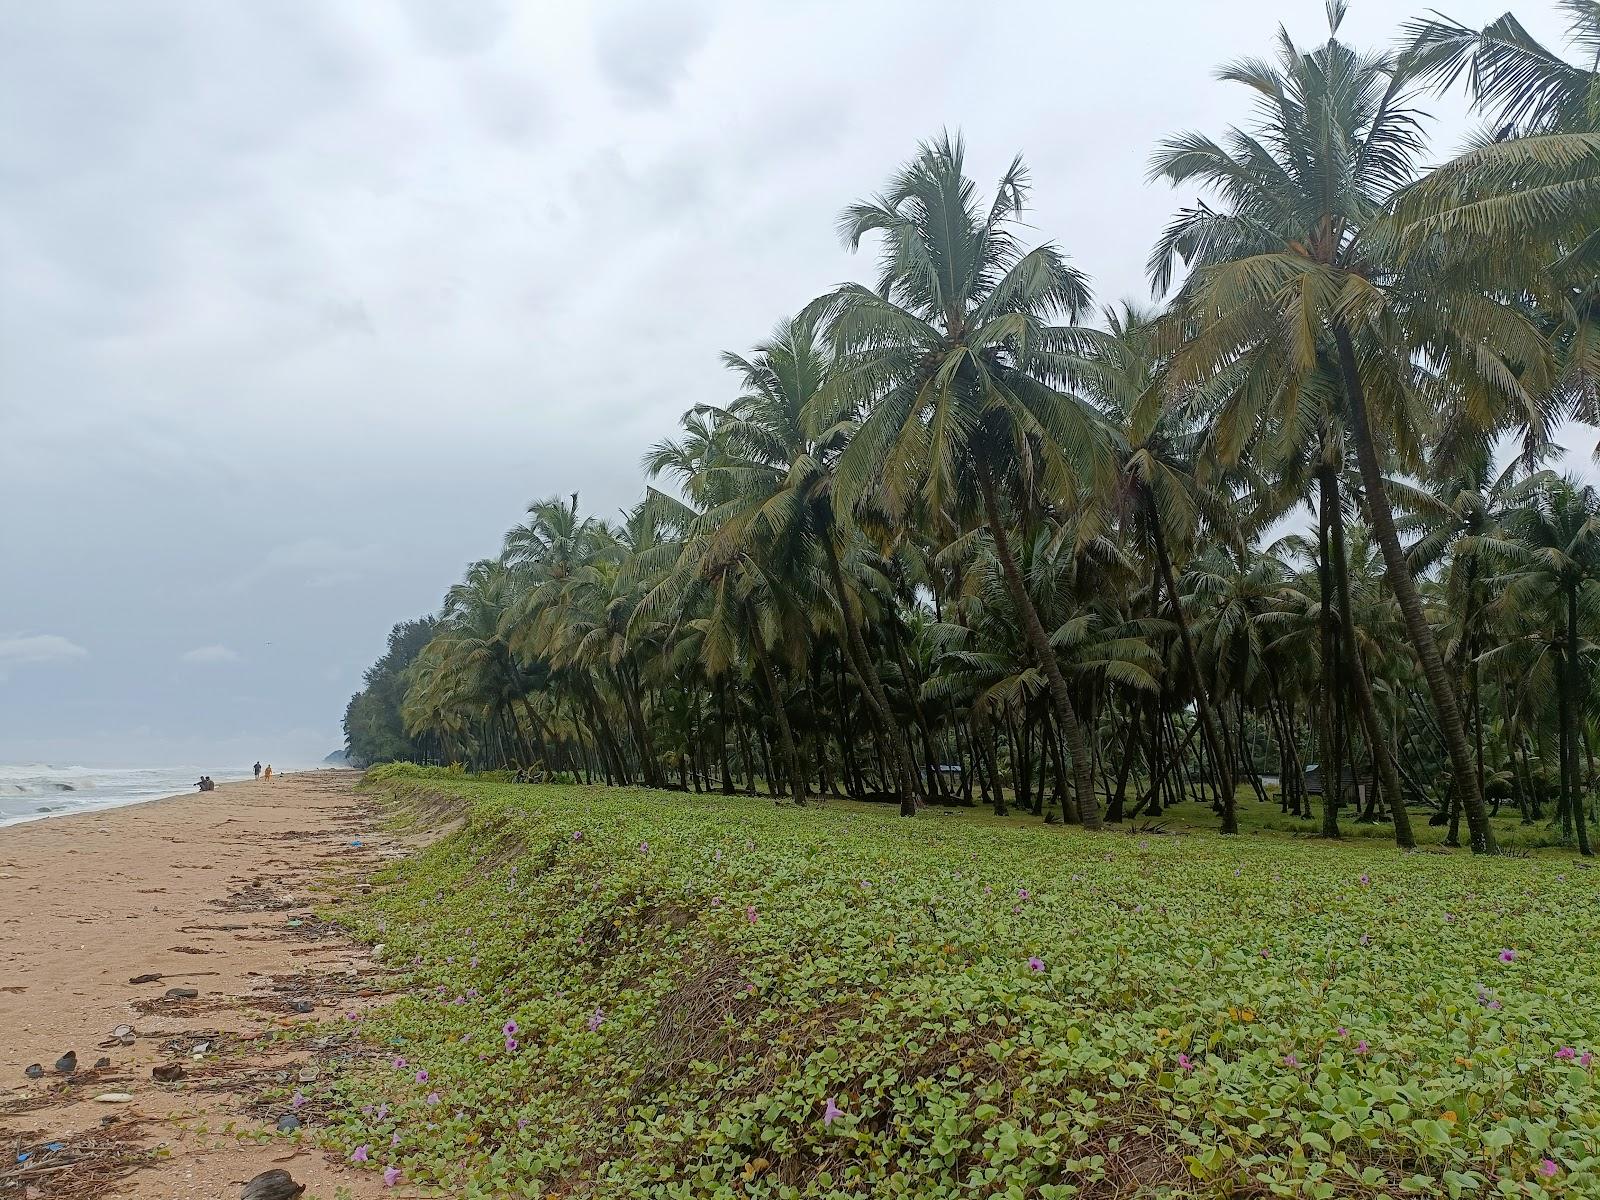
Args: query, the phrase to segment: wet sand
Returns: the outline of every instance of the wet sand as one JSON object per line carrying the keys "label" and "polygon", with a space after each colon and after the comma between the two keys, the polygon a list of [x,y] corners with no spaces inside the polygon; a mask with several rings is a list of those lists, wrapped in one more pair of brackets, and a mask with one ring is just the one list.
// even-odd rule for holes
{"label": "wet sand", "polygon": [[[321,771],[221,786],[215,791],[0,828],[0,1200],[94,1197],[152,1200],[180,1197],[237,1197],[243,1183],[260,1171],[283,1167],[308,1188],[305,1199],[409,1195],[291,1138],[257,1138],[287,1109],[264,1098],[342,1051],[338,1023],[333,1044],[317,1045],[316,1022],[336,1022],[348,1008],[379,1002],[383,972],[363,948],[317,918],[315,907],[337,907],[368,871],[407,848],[374,828],[367,802],[354,791],[355,772]],[[176,1063],[186,1074],[177,1083],[156,1082],[150,1069]],[[79,1056],[76,1075],[58,1075],[53,1064],[69,1048]],[[297,1026],[304,1034],[266,1046],[260,1035]],[[95,1102],[104,1093],[131,1093],[128,1103]],[[112,1036],[119,1025],[134,1027],[131,1045]],[[197,989],[196,998],[166,998],[174,987]],[[38,1081],[23,1073],[34,1062],[46,1071]],[[311,1001],[310,1015],[295,1013],[295,1002]],[[151,973],[161,979],[133,985],[130,979]],[[302,1114],[315,1126],[315,1105]]]}

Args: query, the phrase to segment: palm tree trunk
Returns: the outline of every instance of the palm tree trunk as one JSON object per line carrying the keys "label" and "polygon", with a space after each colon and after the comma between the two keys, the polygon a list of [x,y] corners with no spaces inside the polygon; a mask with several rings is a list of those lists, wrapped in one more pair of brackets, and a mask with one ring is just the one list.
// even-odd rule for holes
{"label": "palm tree trunk", "polygon": [[1164,534],[1157,514],[1146,496],[1146,512],[1152,532],[1163,584],[1179,634],[1186,666],[1192,678],[1198,707],[1212,761],[1218,799],[1222,809],[1222,834],[1238,833],[1238,827],[1233,782],[1226,739],[1218,715],[1214,710],[1200,670],[1191,632],[1184,612]]}
{"label": "palm tree trunk", "polygon": [[885,693],[864,641],[844,582],[831,527],[822,534],[830,576],[845,627],[848,656],[877,719],[881,735],[888,739],[895,764],[902,816],[914,816],[917,810],[916,768],[902,732],[894,723]]}
{"label": "palm tree trunk", "polygon": [[1345,550],[1338,480],[1331,468],[1321,470],[1321,484],[1327,496],[1331,515],[1331,554],[1337,591],[1339,623],[1356,695],[1359,714],[1384,795],[1390,804],[1397,846],[1407,849],[1414,848],[1416,843],[1410,824],[1393,751],[1380,721],[1370,683],[1357,642],[1350,595],[1348,565]]}
{"label": "palm tree trunk", "polygon": [[1588,819],[1579,770],[1578,727],[1581,688],[1576,588],[1568,588],[1566,598],[1566,628],[1565,679],[1566,701],[1564,706],[1567,752],[1570,765],[1566,773],[1569,792],[1568,805],[1576,830],[1580,854],[1587,857],[1593,854],[1587,831]]}
{"label": "palm tree trunk", "polygon": [[1340,735],[1336,728],[1337,648],[1331,614],[1334,602],[1329,541],[1329,512],[1327,495],[1322,494],[1318,510],[1318,568],[1320,605],[1319,624],[1322,688],[1322,707],[1319,735],[1322,761],[1319,766],[1323,812],[1321,834],[1331,838],[1339,837],[1337,818],[1338,805],[1342,790],[1342,768],[1339,758]]}
{"label": "palm tree trunk", "polygon": [[1087,742],[1071,702],[1069,691],[1047,634],[1029,595],[1010,547],[1008,535],[998,510],[993,478],[985,467],[978,475],[988,524],[1012,601],[1022,619],[1029,645],[1046,678],[1055,711],[1072,757],[1075,798],[1080,820],[1086,830],[1102,829],[1102,819],[1093,783],[1093,769]]}
{"label": "palm tree trunk", "polygon": [[1334,329],[1352,420],[1369,521],[1386,563],[1386,576],[1403,615],[1412,646],[1421,661],[1451,762],[1453,787],[1462,799],[1475,853],[1496,853],[1497,847],[1482,799],[1481,782],[1474,772],[1472,755],[1455,692],[1423,609],[1421,598],[1401,545],[1383,479],[1368,415],[1354,347],[1348,328],[1336,322]]}
{"label": "palm tree trunk", "polygon": [[[772,703],[774,720],[776,727],[795,806],[805,806],[805,794],[798,753],[788,718],[781,690],[768,652],[758,632],[750,639]],[[779,790],[775,785],[772,790],[776,796]]]}

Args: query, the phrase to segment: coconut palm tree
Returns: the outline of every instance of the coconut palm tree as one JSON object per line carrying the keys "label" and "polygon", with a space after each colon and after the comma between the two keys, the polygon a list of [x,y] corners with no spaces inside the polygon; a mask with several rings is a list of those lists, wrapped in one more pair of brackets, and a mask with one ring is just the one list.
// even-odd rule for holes
{"label": "coconut palm tree", "polygon": [[1589,689],[1582,658],[1593,649],[1579,629],[1592,629],[1600,615],[1600,491],[1567,478],[1547,480],[1507,520],[1513,564],[1502,600],[1506,606],[1548,609],[1561,649],[1560,711],[1561,729],[1561,804],[1564,822],[1574,828],[1581,854],[1592,855],[1587,826],[1587,806],[1579,765],[1579,728],[1586,716]]}
{"label": "coconut palm tree", "polygon": [[835,509],[848,512],[869,490],[893,520],[920,503],[935,527],[953,534],[976,521],[986,526],[1071,755],[1077,808],[1085,827],[1100,826],[1089,744],[1044,625],[1027,592],[1012,545],[1013,520],[1025,526],[1046,506],[1069,511],[1085,503],[1113,469],[1108,440],[1089,406],[1060,389],[1070,382],[1076,335],[1051,323],[1076,317],[1089,303],[1088,283],[1052,244],[1024,250],[1015,232],[1028,192],[1027,171],[1019,156],[1006,171],[986,208],[965,173],[962,140],[947,134],[923,146],[877,196],[849,206],[839,219],[842,237],[852,250],[874,233],[881,238],[879,286],[845,285],[815,303],[836,352],[832,375],[808,414],[816,428],[842,418],[858,422],[836,466]]}
{"label": "coconut palm tree", "polygon": [[1243,59],[1222,69],[1221,78],[1245,84],[1258,93],[1257,118],[1250,130],[1232,130],[1224,145],[1193,132],[1168,139],[1154,158],[1151,174],[1177,184],[1200,183],[1222,198],[1182,209],[1165,231],[1149,261],[1153,285],[1165,292],[1179,262],[1191,268],[1174,304],[1192,335],[1175,356],[1174,384],[1182,386],[1226,368],[1247,373],[1233,419],[1244,423],[1330,367],[1342,390],[1343,416],[1358,459],[1365,509],[1432,698],[1478,853],[1495,849],[1453,680],[1442,659],[1399,537],[1385,479],[1386,460],[1419,468],[1419,414],[1444,408],[1495,414],[1550,390],[1555,379],[1549,344],[1526,309],[1504,297],[1442,287],[1427,255],[1398,253],[1396,224],[1388,212],[1399,192],[1415,179],[1424,143],[1413,101],[1415,62],[1403,56],[1359,53],[1336,37],[1344,5],[1331,0],[1328,41],[1304,52],[1281,30],[1277,61]]}

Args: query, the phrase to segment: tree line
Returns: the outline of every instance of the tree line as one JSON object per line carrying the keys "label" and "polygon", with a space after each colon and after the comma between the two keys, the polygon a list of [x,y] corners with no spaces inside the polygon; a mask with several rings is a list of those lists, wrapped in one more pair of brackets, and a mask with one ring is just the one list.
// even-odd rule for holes
{"label": "tree line", "polygon": [[[848,248],[877,247],[876,283],[847,283],[801,307],[750,352],[724,354],[729,383],[644,456],[645,496],[615,522],[581,511],[578,496],[534,502],[496,559],[474,563],[428,623],[399,627],[345,720],[353,755],[529,769],[587,782],[890,800],[909,816],[929,802],[988,804],[1097,828],[1201,797],[1235,833],[1240,799],[1272,802],[1336,837],[1343,818],[1391,823],[1398,845],[1414,846],[1413,810],[1491,853],[1502,805],[1588,852],[1595,803],[1596,633],[1600,631],[1600,494],[1551,468],[1555,425],[1600,416],[1600,3],[1567,0],[1578,63],[1538,44],[1511,14],[1476,31],[1441,17],[1409,23],[1395,49],[1367,53],[1339,39],[1343,5],[1330,2],[1328,39],[1301,49],[1280,29],[1274,57],[1238,59],[1217,74],[1254,92],[1253,118],[1217,137],[1183,131],[1155,149],[1149,176],[1196,193],[1162,231],[1146,263],[1154,301],[1096,309],[1088,281],[1054,243],[1027,244],[1028,170],[1019,156],[989,193],[968,179],[959,135],[931,139],[873,195],[844,209],[838,229]],[[1454,158],[1429,169],[1423,95],[1464,87],[1488,127]]]}

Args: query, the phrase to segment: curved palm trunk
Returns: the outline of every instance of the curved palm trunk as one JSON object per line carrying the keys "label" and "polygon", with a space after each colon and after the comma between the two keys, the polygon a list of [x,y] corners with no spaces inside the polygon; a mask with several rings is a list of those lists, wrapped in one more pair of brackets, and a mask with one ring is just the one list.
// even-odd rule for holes
{"label": "curved palm trunk", "polygon": [[822,534],[830,576],[846,631],[845,645],[849,659],[877,720],[882,735],[888,740],[896,774],[901,816],[914,816],[917,810],[916,769],[902,731],[894,722],[881,681],[873,665],[845,586],[831,527]]}
{"label": "curved palm trunk", "polygon": [[1356,695],[1359,713],[1384,794],[1390,805],[1397,846],[1408,849],[1415,847],[1415,837],[1411,828],[1393,752],[1379,718],[1369,678],[1357,645],[1349,587],[1349,580],[1337,476],[1330,470],[1324,470],[1321,482],[1328,500],[1331,519],[1331,549],[1338,604],[1339,623]]}
{"label": "curved palm trunk", "polygon": [[1102,818],[1093,784],[1093,766],[1087,741],[1073,706],[1065,680],[1038,613],[1031,600],[1010,547],[1008,536],[998,510],[993,480],[986,468],[978,474],[987,521],[1013,602],[1021,616],[1030,647],[1046,678],[1057,718],[1071,754],[1075,796],[1079,818],[1086,830],[1102,829]]}
{"label": "curved palm trunk", "polygon": [[1482,799],[1481,783],[1474,771],[1474,763],[1459,704],[1425,614],[1417,586],[1405,558],[1383,480],[1368,416],[1354,348],[1348,329],[1337,323],[1334,329],[1341,368],[1351,412],[1368,517],[1385,560],[1387,580],[1401,610],[1412,646],[1421,661],[1451,762],[1453,787],[1464,805],[1474,853],[1496,853],[1498,849]]}
{"label": "curved palm trunk", "polygon": [[1197,703],[1211,756],[1219,801],[1222,807],[1222,834],[1238,833],[1237,816],[1231,765],[1221,721],[1213,707],[1201,673],[1191,633],[1176,584],[1174,572],[1160,523],[1146,497],[1146,506],[1163,583],[1178,630],[1186,665],[1194,683]]}

